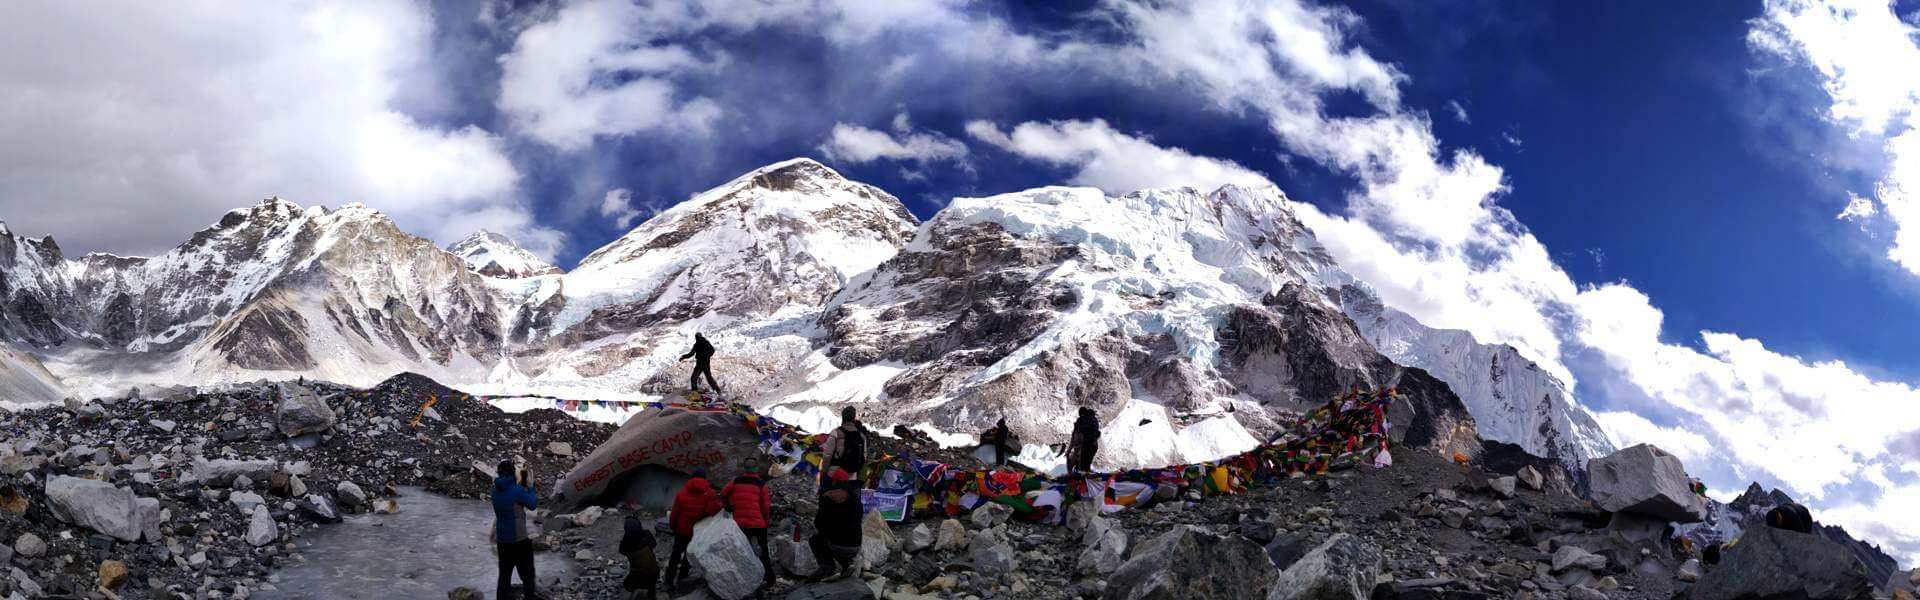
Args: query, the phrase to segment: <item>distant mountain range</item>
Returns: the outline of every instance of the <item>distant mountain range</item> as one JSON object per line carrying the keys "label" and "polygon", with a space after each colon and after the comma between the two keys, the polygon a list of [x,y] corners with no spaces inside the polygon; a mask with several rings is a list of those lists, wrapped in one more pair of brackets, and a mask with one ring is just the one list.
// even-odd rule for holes
{"label": "distant mountain range", "polygon": [[12,349],[0,353],[0,390],[13,405],[122,393],[131,388],[310,377],[363,386],[407,370],[473,388],[570,394],[666,395],[683,386],[688,367],[677,359],[699,330],[723,349],[715,370],[734,395],[801,422],[826,423],[843,403],[864,405],[872,419],[921,425],[938,433],[972,433],[1003,417],[1027,440],[1063,441],[1073,408],[1096,406],[1114,438],[1136,441],[1107,449],[1099,460],[1114,465],[1207,459],[1251,446],[1276,430],[1275,414],[1309,407],[1354,386],[1428,389],[1420,437],[1467,448],[1474,432],[1574,466],[1612,450],[1603,432],[1560,382],[1506,345],[1481,344],[1466,332],[1433,329],[1388,306],[1334,263],[1277,188],[1160,189],[1113,197],[1089,188],[1050,187],[985,198],[961,198],[921,224],[891,195],[804,158],[752,171],[662,212],[563,272],[497,234],[482,231],[443,250],[366,206],[303,207],[275,198],[233,212],[160,257],[65,256],[51,238],[24,238],[0,226],[0,336]]}

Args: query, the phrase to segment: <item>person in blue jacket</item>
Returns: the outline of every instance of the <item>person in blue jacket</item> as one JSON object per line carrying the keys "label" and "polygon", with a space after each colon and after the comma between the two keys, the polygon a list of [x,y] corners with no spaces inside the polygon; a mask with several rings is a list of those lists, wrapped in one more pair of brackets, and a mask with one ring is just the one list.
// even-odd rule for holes
{"label": "person in blue jacket", "polygon": [[537,509],[537,497],[525,473],[517,470],[514,461],[510,459],[501,462],[497,468],[497,475],[491,490],[491,500],[496,519],[495,529],[499,570],[496,597],[505,600],[513,598],[511,585],[513,570],[518,570],[528,600],[540,600],[544,598],[537,592],[533,543],[528,534],[527,511]]}

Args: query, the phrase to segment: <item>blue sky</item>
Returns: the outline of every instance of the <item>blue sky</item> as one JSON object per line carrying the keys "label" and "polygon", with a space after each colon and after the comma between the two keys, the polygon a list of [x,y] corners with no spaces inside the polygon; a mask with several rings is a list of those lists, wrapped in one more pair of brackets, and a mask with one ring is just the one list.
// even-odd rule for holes
{"label": "blue sky", "polygon": [[988,0],[705,0],[524,3],[454,0],[370,7],[296,3],[91,10],[70,5],[15,7],[0,36],[0,214],[16,232],[54,235],[71,252],[160,253],[231,208],[271,194],[314,205],[366,201],[414,231],[448,243],[482,227],[505,232],[565,267],[655,211],[769,161],[809,155],[897,195],[921,218],[951,199],[1066,183],[1123,192],[1141,187],[1269,181],[1287,192],[1345,266],[1423,322],[1514,345],[1564,378],[1622,442],[1652,441],[1678,453],[1720,493],[1757,481],[1811,501],[1819,515],[1888,545],[1907,563],[1920,558],[1920,517],[1883,509],[1920,503],[1920,350],[1911,340],[1920,312],[1920,3],[1867,0],[1744,2],[1247,1],[1010,3]]}

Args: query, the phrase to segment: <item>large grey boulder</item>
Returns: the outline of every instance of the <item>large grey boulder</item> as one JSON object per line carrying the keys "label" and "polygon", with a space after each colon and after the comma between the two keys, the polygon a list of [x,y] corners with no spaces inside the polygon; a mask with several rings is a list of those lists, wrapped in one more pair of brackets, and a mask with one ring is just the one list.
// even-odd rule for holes
{"label": "large grey boulder", "polygon": [[245,539],[252,546],[256,548],[274,543],[279,538],[279,529],[265,505],[256,505],[253,509],[249,526]]}
{"label": "large grey boulder", "polygon": [[776,569],[790,576],[802,577],[815,575],[820,568],[807,542],[803,541],[797,542],[783,536],[774,536],[769,541],[770,553]]}
{"label": "large grey boulder", "polygon": [[1750,598],[1803,598],[1811,600],[1870,598],[1872,587],[1867,578],[1865,567],[1846,547],[1815,535],[1762,526],[1750,528],[1723,556],[1720,563],[1705,574],[1694,588],[1693,600],[1730,600]]}
{"label": "large grey boulder", "polygon": [[558,514],[568,513],[588,504],[611,505],[627,492],[630,482],[648,466],[687,473],[697,467],[706,469],[709,481],[724,482],[743,472],[743,460],[753,457],[764,457],[753,429],[742,426],[741,416],[721,411],[691,411],[681,408],[669,407],[640,412],[626,421],[604,442],[573,467],[554,487],[555,497],[543,506]]}
{"label": "large grey boulder", "polygon": [[266,480],[279,466],[276,461],[265,459],[258,460],[208,459],[197,457],[192,461],[192,466],[190,479],[215,486],[230,484],[236,477],[244,476],[257,480]]}
{"label": "large grey boulder", "polygon": [[1264,549],[1243,537],[1215,535],[1195,525],[1183,525],[1138,546],[1131,557],[1112,574],[1102,597],[1106,600],[1224,600],[1266,596],[1278,574]]}
{"label": "large grey boulder", "polygon": [[696,524],[688,549],[689,560],[703,572],[708,588],[716,595],[727,600],[739,600],[753,594],[763,582],[765,572],[756,550],[730,516],[723,514],[706,518]]}
{"label": "large grey boulder", "polygon": [[1706,515],[1705,501],[1691,490],[1684,466],[1676,456],[1650,445],[1642,444],[1620,450],[1608,456],[1589,461],[1590,498],[1600,509],[1612,512],[1636,513],[1675,522],[1689,523],[1702,521]]}
{"label": "large grey boulder", "polygon": [[304,386],[292,384],[281,384],[279,388],[279,397],[275,410],[275,423],[280,432],[287,437],[293,437],[309,433],[323,432],[333,427],[336,417],[335,413],[316,392]]}
{"label": "large grey boulder", "polygon": [[1114,527],[1107,519],[1096,516],[1086,521],[1081,542],[1083,548],[1076,560],[1075,566],[1078,573],[1085,574],[1106,575],[1114,572],[1124,563],[1128,541],[1126,533],[1118,527]]}
{"label": "large grey boulder", "polygon": [[1337,533],[1280,573],[1267,597],[1270,600],[1364,600],[1370,597],[1378,578],[1382,562],[1382,555],[1378,547],[1345,533]]}
{"label": "large grey boulder", "polygon": [[67,476],[53,476],[46,481],[45,492],[54,515],[63,522],[88,528],[123,541],[137,541],[143,533],[143,522],[137,496],[130,490],[116,487],[104,482]]}

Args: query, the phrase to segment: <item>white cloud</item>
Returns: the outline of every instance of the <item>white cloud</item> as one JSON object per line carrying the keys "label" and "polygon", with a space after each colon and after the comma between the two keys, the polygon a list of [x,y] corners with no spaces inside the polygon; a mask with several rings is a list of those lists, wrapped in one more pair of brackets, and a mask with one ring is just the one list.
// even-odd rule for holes
{"label": "white cloud", "polygon": [[1195,156],[1181,149],[1160,147],[1148,140],[1118,132],[1101,119],[1089,121],[1026,122],[1015,126],[1010,133],[987,121],[971,121],[966,126],[966,132],[974,139],[1027,158],[1076,169],[1069,183],[1096,187],[1114,195],[1143,189],[1188,186],[1209,190],[1228,184],[1255,186],[1271,185],[1266,178],[1231,161]]}
{"label": "white cloud", "polygon": [[1611,438],[1614,444],[1623,448],[1639,444],[1651,444],[1669,452],[1687,462],[1698,464],[1703,459],[1707,458],[1713,450],[1711,443],[1700,434],[1677,427],[1662,427],[1635,413],[1620,411],[1594,413],[1595,418]]}
{"label": "white cloud", "polygon": [[688,15],[663,7],[643,7],[627,0],[585,0],[565,5],[553,19],[530,26],[520,33],[511,52],[501,58],[502,71],[498,107],[509,115],[518,131],[566,151],[585,148],[597,137],[622,135],[659,129],[704,133],[721,110],[709,98],[684,98],[669,76],[681,70],[709,68],[715,59],[701,58],[684,46],[650,43],[647,34],[661,35]]}
{"label": "white cloud", "polygon": [[1450,114],[1460,123],[1470,123],[1471,121],[1466,109],[1456,100],[1449,100],[1445,106]]}
{"label": "white cloud", "polygon": [[[1816,73],[1830,101],[1828,113],[1833,125],[1847,131],[1836,143],[1868,148],[1870,155],[1885,157],[1873,176],[1879,178],[1874,193],[1895,231],[1886,257],[1915,274],[1920,274],[1920,67],[1920,26],[1902,19],[1886,0],[1834,0],[1823,2],[1790,0],[1768,2],[1764,15],[1752,21],[1748,41],[1759,50],[1796,63],[1804,63]],[[1842,218],[1855,214],[1864,201],[1852,195]]]}
{"label": "white cloud", "polygon": [[626,189],[614,189],[606,193],[598,210],[602,217],[614,219],[620,229],[629,229],[633,222],[641,216],[641,211],[631,205],[632,195],[631,191]]}
{"label": "white cloud", "polygon": [[1857,195],[1850,194],[1848,203],[1835,218],[1841,220],[1847,220],[1859,222],[1867,220],[1876,215],[1877,211],[1871,200]]}
{"label": "white cloud", "polygon": [[911,122],[906,113],[900,113],[891,121],[895,133],[889,133],[840,122],[834,126],[827,141],[818,148],[833,159],[857,164],[883,160],[926,162],[941,160],[957,161],[967,156],[968,150],[964,143],[935,132],[913,132]]}
{"label": "white cloud", "polygon": [[[160,252],[233,208],[273,194],[311,204],[362,202],[386,212],[410,230],[448,242],[472,232],[452,227],[487,216],[485,227],[532,239],[558,239],[558,232],[533,225],[516,189],[520,176],[495,135],[477,128],[439,129],[422,124],[392,108],[402,81],[425,79],[433,26],[423,7],[403,3],[353,4],[288,2],[236,5],[150,4],[104,7],[78,2],[14,7],[0,25],[0,140],[0,214],[22,233],[56,232],[67,249],[140,254]],[[61,210],[43,210],[48,202],[61,202]]]}

